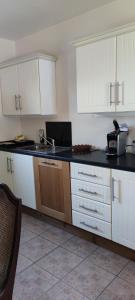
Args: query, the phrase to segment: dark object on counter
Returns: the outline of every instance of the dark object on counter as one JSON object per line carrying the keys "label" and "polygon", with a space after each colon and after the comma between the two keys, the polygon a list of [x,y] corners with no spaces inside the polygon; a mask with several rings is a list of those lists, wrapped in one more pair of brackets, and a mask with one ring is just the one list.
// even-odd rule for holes
{"label": "dark object on counter", "polygon": [[106,153],[107,157],[116,157],[122,155],[126,153],[126,148],[127,136],[127,132],[121,131],[118,123],[115,119],[113,122],[115,129],[115,130],[107,134],[107,148]]}
{"label": "dark object on counter", "polygon": [[72,133],[71,122],[46,122],[46,138],[50,137],[51,138],[55,140],[55,145],[58,146],[67,147],[71,147],[72,145]]}
{"label": "dark object on counter", "polygon": [[72,146],[72,152],[80,154],[83,153],[89,153],[95,150],[93,146],[92,145],[84,144],[85,145],[81,144],[82,145],[79,144],[77,145]]}
{"label": "dark object on counter", "polygon": [[9,148],[13,149],[11,148],[21,147],[29,145],[33,145],[34,143],[34,141],[32,140],[24,140],[20,141],[12,140],[8,140],[10,141],[6,141],[0,142],[0,150],[1,148],[4,149],[2,148],[11,149]]}
{"label": "dark object on counter", "polygon": [[16,198],[5,184],[0,184],[0,221],[1,219],[0,228],[0,300],[12,300],[12,297],[15,277],[17,262],[19,247],[21,227],[21,200]]}

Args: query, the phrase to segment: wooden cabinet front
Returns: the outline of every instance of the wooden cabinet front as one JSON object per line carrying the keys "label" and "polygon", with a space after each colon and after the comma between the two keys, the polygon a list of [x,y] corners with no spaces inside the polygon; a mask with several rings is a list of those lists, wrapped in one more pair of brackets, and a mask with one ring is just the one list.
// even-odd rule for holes
{"label": "wooden cabinet front", "polygon": [[41,158],[35,158],[35,173],[36,183],[37,205],[37,209],[45,214],[50,216],[68,223],[71,223],[71,207],[70,184],[70,180],[69,163],[65,162],[47,159]]}

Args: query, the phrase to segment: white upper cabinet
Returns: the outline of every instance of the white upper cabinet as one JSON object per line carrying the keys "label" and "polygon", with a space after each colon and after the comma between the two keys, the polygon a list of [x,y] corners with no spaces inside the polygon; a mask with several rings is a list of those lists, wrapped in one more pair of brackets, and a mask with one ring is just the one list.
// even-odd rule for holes
{"label": "white upper cabinet", "polygon": [[20,94],[20,104],[21,114],[25,115],[36,114],[40,114],[41,105],[40,104],[40,89],[39,82],[40,80],[39,75],[40,77],[38,65],[38,60],[32,60],[32,61],[21,63],[18,67],[19,90]]}
{"label": "white upper cabinet", "polygon": [[46,56],[44,58],[43,55],[40,57],[30,58],[25,60],[25,58],[21,59],[16,62],[4,63],[4,65],[1,65],[0,76],[1,89],[3,113],[5,115],[52,115],[56,114],[56,105],[55,68],[55,58]]}
{"label": "white upper cabinet", "polygon": [[122,30],[110,34],[114,36],[108,38],[108,34],[101,39],[95,42],[91,41],[90,40],[90,44],[81,45],[81,42],[77,44],[76,54],[77,58],[77,109],[79,113],[87,113],[114,112],[130,112],[135,111],[135,31],[122,33]]}
{"label": "white upper cabinet", "polygon": [[113,96],[113,87],[110,85],[115,81],[116,53],[116,37],[104,40],[98,41],[94,43],[89,44],[82,47],[78,47],[76,51],[77,57],[77,104],[79,113],[98,112],[115,111],[115,108]]}
{"label": "white upper cabinet", "polygon": [[19,93],[18,84],[18,74],[17,67],[16,65],[14,66],[10,66],[9,68],[5,68],[1,70],[0,71],[1,89],[2,104],[3,114],[8,115],[19,115],[20,113],[19,103],[18,98]]}
{"label": "white upper cabinet", "polygon": [[117,37],[117,80],[120,84],[119,89],[119,100],[120,102],[118,106],[117,104],[117,111],[135,111],[135,32],[129,32],[131,33],[124,34]]}
{"label": "white upper cabinet", "polygon": [[135,250],[135,201],[134,197],[135,193],[135,174],[131,172],[122,171],[116,170],[112,170],[113,183],[112,187],[113,191],[112,208],[112,240],[118,243],[128,247]]}

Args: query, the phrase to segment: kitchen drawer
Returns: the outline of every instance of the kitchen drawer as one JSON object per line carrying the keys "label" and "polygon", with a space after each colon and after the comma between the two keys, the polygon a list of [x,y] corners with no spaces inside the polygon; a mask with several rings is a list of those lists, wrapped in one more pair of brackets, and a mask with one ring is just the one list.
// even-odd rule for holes
{"label": "kitchen drawer", "polygon": [[107,186],[110,186],[111,178],[110,179],[111,170],[106,168],[93,166],[89,165],[80,164],[76,163],[71,163],[71,178],[74,178],[90,182]]}
{"label": "kitchen drawer", "polygon": [[111,205],[104,204],[99,202],[84,198],[74,195],[72,195],[72,209],[81,213],[84,213],[90,216],[95,217],[100,219],[111,223]]}
{"label": "kitchen drawer", "polygon": [[85,230],[96,234],[104,237],[108,239],[111,239],[111,224],[93,217],[87,216],[89,215],[84,214],[74,211],[72,211],[72,215],[73,225],[77,227],[81,228]]}
{"label": "kitchen drawer", "polygon": [[99,185],[83,181],[75,179],[71,179],[71,188],[72,194],[73,194],[86,198],[104,203],[110,204],[111,202],[111,191],[110,187]]}

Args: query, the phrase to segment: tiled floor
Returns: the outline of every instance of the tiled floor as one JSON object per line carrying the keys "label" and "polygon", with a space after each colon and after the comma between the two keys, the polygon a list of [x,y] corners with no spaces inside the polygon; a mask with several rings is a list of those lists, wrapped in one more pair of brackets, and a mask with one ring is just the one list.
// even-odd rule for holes
{"label": "tiled floor", "polygon": [[135,300],[135,262],[130,261],[120,256],[77,237],[63,230],[29,216],[23,214],[22,230],[20,248],[13,300]]}

